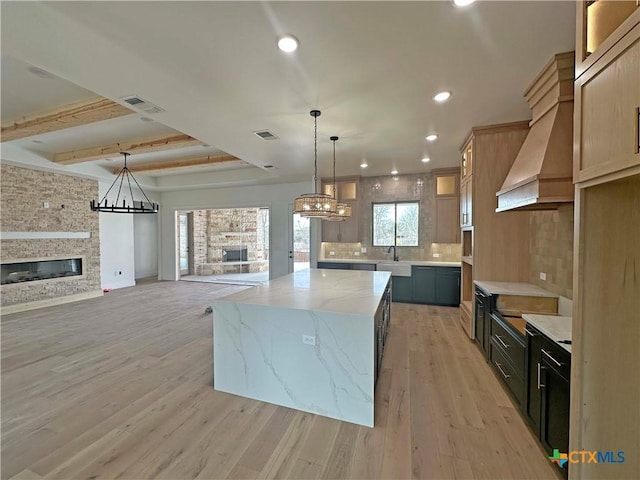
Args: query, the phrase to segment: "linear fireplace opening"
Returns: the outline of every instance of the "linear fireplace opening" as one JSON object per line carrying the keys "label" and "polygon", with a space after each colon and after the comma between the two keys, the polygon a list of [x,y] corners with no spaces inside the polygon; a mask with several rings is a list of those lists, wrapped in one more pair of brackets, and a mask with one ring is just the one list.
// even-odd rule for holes
{"label": "linear fireplace opening", "polygon": [[222,262],[231,262],[248,261],[247,248],[248,247],[244,246],[242,247],[228,247],[222,249]]}
{"label": "linear fireplace opening", "polygon": [[76,258],[50,259],[29,259],[18,261],[10,261],[6,263],[2,263],[1,268],[0,284],[4,285],[62,278],[83,276],[83,257]]}

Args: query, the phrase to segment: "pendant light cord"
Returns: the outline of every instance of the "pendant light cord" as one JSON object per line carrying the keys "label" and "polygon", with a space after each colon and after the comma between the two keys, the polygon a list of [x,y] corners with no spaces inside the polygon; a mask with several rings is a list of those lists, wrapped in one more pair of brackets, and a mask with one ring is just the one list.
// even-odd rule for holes
{"label": "pendant light cord", "polygon": [[318,194],[317,193],[317,116],[318,115],[314,116],[314,193]]}
{"label": "pendant light cord", "polygon": [[333,142],[333,185],[334,183],[333,190],[333,195],[336,200],[337,200],[337,193],[336,172],[336,168],[335,143],[337,139],[337,137],[331,137],[331,138]]}

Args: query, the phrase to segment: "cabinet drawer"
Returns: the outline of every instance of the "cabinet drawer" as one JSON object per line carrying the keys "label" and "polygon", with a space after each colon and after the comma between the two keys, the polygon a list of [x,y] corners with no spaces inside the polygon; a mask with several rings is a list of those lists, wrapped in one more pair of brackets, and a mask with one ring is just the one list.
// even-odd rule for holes
{"label": "cabinet drawer", "polygon": [[490,343],[490,359],[491,363],[498,375],[506,385],[515,398],[518,404],[522,405],[524,398],[524,381],[522,376],[518,375],[511,363],[503,352],[502,348],[497,346],[498,342],[493,336]]}
{"label": "cabinet drawer", "polygon": [[524,377],[525,361],[525,346],[515,336],[502,322],[495,314],[491,314],[491,338],[499,347],[519,376]]}

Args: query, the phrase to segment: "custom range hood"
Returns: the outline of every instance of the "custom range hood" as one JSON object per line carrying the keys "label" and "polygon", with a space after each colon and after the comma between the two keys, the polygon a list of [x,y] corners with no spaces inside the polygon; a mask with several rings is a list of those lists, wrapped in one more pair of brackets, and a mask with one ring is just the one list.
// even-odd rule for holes
{"label": "custom range hood", "polygon": [[498,204],[497,212],[519,209],[526,210],[541,210],[556,209],[560,204],[573,202],[574,192],[572,176],[573,168],[573,111],[574,51],[555,55],[524,93],[532,112],[531,128],[499,192],[497,192]]}

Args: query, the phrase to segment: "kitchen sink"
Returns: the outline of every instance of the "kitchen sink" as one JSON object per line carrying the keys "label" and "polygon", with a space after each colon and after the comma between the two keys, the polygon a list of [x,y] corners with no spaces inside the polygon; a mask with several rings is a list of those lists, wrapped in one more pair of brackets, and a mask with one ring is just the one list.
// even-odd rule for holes
{"label": "kitchen sink", "polygon": [[394,276],[398,276],[411,277],[411,263],[405,262],[379,262],[377,265],[377,271],[386,271],[390,272]]}

